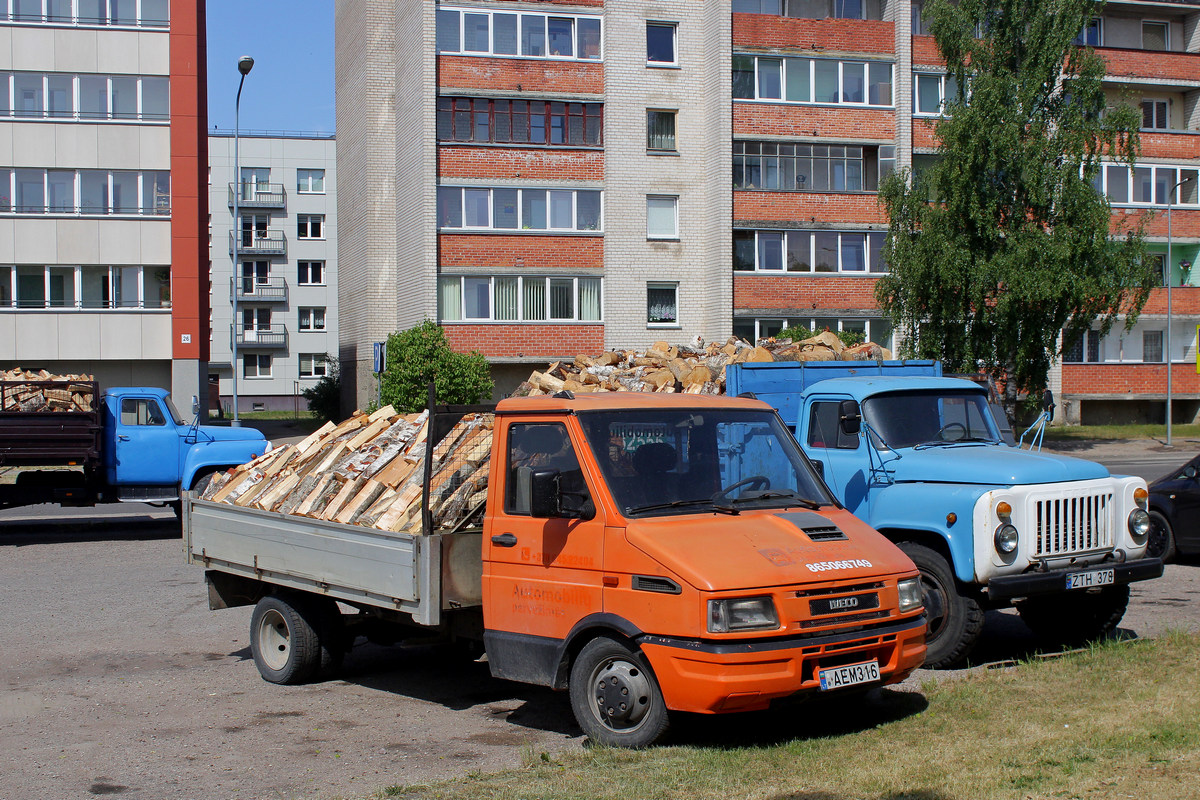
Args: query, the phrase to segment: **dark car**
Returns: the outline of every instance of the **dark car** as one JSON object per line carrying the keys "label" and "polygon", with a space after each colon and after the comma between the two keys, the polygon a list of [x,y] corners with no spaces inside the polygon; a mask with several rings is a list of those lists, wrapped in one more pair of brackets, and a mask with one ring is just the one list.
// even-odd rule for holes
{"label": "dark car", "polygon": [[1190,461],[1149,485],[1151,528],[1146,555],[1159,557],[1168,562],[1174,555],[1200,555],[1200,454]]}

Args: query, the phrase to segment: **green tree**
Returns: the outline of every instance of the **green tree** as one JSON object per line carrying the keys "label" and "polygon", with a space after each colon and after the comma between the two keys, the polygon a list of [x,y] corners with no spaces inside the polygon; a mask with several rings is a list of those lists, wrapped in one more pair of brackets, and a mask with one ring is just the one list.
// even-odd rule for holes
{"label": "green tree", "polygon": [[302,395],[306,400],[309,411],[317,418],[329,421],[337,421],[341,420],[340,399],[341,390],[340,379],[340,368],[338,359],[325,353],[326,369],[326,375],[322,376],[314,386],[304,389]]}
{"label": "green tree", "polygon": [[490,397],[493,387],[486,359],[481,352],[459,353],[452,350],[441,327],[430,320],[426,320],[416,327],[389,335],[386,344],[386,365],[382,377],[382,403],[393,405],[398,411],[407,413],[425,408],[427,401],[427,383],[434,382],[439,403],[474,403]]}
{"label": "green tree", "polygon": [[877,284],[876,297],[904,337],[902,356],[942,359],[948,371],[973,372],[981,368],[1005,384],[1005,410],[1015,412],[1018,391],[1038,392],[1044,387],[1060,329],[1069,348],[1096,319],[1106,333],[1122,312],[1131,327],[1155,282],[1144,256],[1144,218],[1112,234],[1109,202],[1092,186],[1104,158],[1132,164],[1138,153],[1139,114],[1125,103],[1107,111],[1102,85],[1104,61],[1090,49],[1072,46],[1072,40],[1102,5],[1088,0],[933,0],[925,17],[957,86],[936,126],[940,158],[919,174],[903,171],[889,176],[879,191],[891,223],[884,254],[892,271]]}

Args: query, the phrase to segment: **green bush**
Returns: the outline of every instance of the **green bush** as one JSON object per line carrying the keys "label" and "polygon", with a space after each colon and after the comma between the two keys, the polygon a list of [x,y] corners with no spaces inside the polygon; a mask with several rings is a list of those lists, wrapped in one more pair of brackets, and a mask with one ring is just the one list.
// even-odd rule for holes
{"label": "green bush", "polygon": [[481,352],[459,353],[452,350],[441,327],[429,319],[414,328],[389,335],[386,345],[386,366],[382,376],[382,402],[393,406],[398,412],[407,413],[423,409],[427,400],[427,383],[434,382],[439,403],[475,403],[490,397],[494,387],[486,359]]}
{"label": "green bush", "polygon": [[304,389],[301,394],[305,398],[309,410],[317,418],[335,422],[341,420],[340,397],[341,390],[340,383],[340,370],[338,360],[326,353],[327,373],[314,386]]}

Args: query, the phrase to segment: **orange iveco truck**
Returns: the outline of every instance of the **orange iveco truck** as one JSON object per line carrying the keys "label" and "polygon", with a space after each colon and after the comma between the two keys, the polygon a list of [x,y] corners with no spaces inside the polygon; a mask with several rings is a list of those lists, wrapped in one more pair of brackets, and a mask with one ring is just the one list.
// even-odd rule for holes
{"label": "orange iveco truck", "polygon": [[[493,676],[569,691],[571,707],[582,730],[595,742],[622,747],[647,747],[666,731],[670,711],[716,713],[763,709],[779,697],[899,682],[923,662],[926,627],[918,572],[901,550],[839,506],[773,409],[760,401],[716,396],[562,392],[554,396],[506,399],[495,406],[486,501],[475,520],[453,532],[430,530],[429,514],[419,529],[396,533],[186,497],[183,532],[189,561],[206,567],[211,607],[257,604],[251,623],[251,645],[259,672],[270,682],[291,683],[329,675],[358,636],[394,641],[413,631],[481,641]],[[462,416],[466,407],[441,406],[430,417],[430,443]]]}

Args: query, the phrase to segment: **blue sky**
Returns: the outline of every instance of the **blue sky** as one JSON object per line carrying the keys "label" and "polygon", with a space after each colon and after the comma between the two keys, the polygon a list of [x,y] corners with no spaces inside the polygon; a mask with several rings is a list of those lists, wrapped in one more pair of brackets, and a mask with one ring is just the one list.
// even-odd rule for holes
{"label": "blue sky", "polygon": [[240,126],[243,130],[267,130],[321,133],[335,132],[333,65],[334,61],[334,0],[207,0],[209,127],[232,131],[239,76],[236,63],[241,55],[251,55],[256,62],[245,82],[241,97]]}

